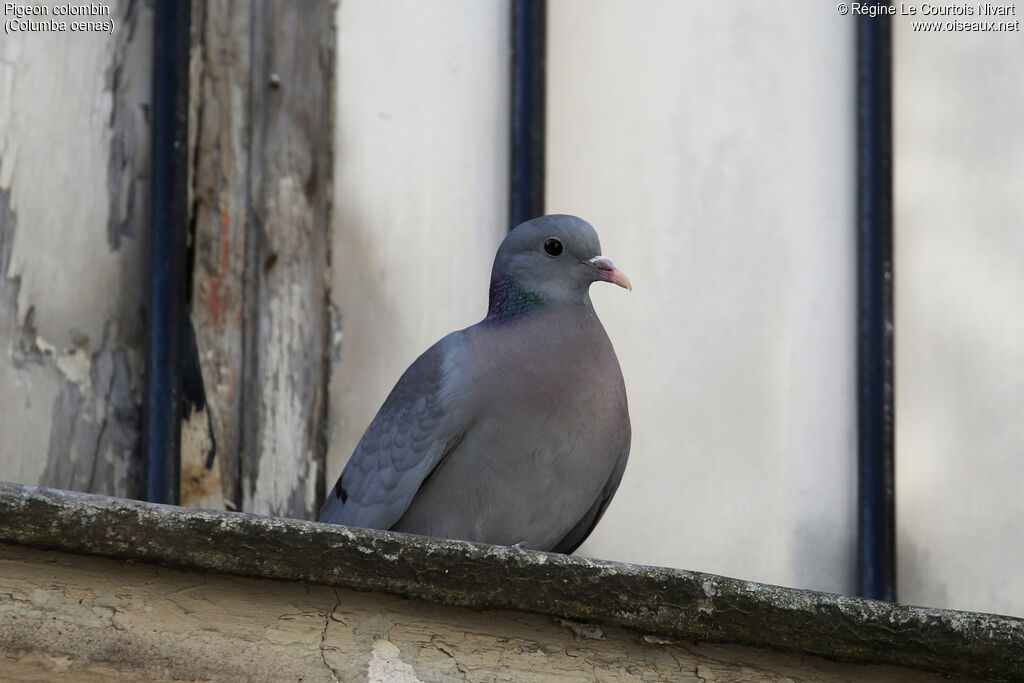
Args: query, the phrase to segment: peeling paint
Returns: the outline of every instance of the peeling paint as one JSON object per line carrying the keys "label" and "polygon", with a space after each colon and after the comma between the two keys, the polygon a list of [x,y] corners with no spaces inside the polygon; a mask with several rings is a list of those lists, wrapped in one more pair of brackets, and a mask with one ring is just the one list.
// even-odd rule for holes
{"label": "peeling paint", "polygon": [[341,361],[342,346],[343,340],[343,316],[339,307],[336,302],[329,298],[328,303],[328,309],[330,325],[330,340],[329,357],[333,366]]}
{"label": "peeling paint", "polygon": [[372,657],[369,663],[368,680],[374,683],[421,683],[421,679],[417,676],[414,668],[402,660],[399,648],[388,640],[377,640],[373,642]]}
{"label": "peeling paint", "polygon": [[[13,60],[11,97],[18,105],[10,108],[8,120],[0,121],[5,155],[12,155],[11,170],[6,175],[12,208],[18,213],[20,229],[16,232],[7,277],[22,277],[17,309],[23,317],[31,307],[35,309],[35,324],[43,336],[62,346],[70,340],[70,329],[78,329],[92,341],[99,338],[103,316],[94,315],[97,309],[104,312],[104,301],[118,298],[113,294],[119,268],[118,259],[110,254],[105,240],[95,238],[104,233],[108,218],[108,195],[105,181],[111,134],[108,124],[114,100],[105,79],[113,56],[113,39],[69,40],[64,35],[39,33],[6,37],[4,43],[16,43],[18,56]],[[55,64],[77,64],[73,71],[54,69]],[[75,192],[62,192],[57,188],[75,188]],[[54,201],[54,192],[58,190],[60,201]]]}
{"label": "peeling paint", "polygon": [[605,639],[604,633],[600,626],[595,624],[586,624],[574,621],[563,619],[558,619],[559,623],[563,626],[571,630],[578,639],[588,639],[601,640]]}
{"label": "peeling paint", "polygon": [[[0,46],[0,232],[0,343],[6,352],[0,358],[0,429],[8,446],[0,455],[0,477],[122,496],[137,496],[139,473],[138,451],[144,256],[137,235],[147,207],[148,141],[146,110],[150,87],[152,10],[148,3],[128,2],[118,6],[123,15],[113,35],[74,39],[57,33],[10,36]],[[74,63],[74,70],[54,67]]]}
{"label": "peeling paint", "polygon": [[[248,166],[249,118],[258,105],[250,101],[249,45],[251,16],[249,6],[242,9],[230,3],[203,3],[194,7],[190,72],[189,133],[189,203],[194,253],[191,309],[207,397],[209,424],[216,438],[217,451],[212,470],[203,468],[210,463],[201,461],[210,451],[199,443],[210,440],[196,428],[197,439],[189,439],[190,424],[184,426],[182,448],[182,471],[193,470],[182,482],[182,499],[206,506],[242,509],[241,463],[243,395],[244,321],[242,316],[249,199]],[[195,477],[200,478],[201,490],[195,490]],[[202,453],[192,452],[192,447],[202,448]]]}
{"label": "peeling paint", "polygon": [[[17,277],[8,278],[7,271],[10,258],[16,221],[10,205],[10,193],[0,187],[0,324],[0,330],[10,329],[16,322],[16,306],[18,290],[20,286],[20,281]],[[0,64],[0,70],[4,65]]]}
{"label": "peeling paint", "polygon": [[180,504],[184,506],[211,509],[222,509],[226,507],[220,466],[216,459],[211,460],[205,455],[212,452],[213,443],[211,439],[207,411],[211,411],[211,406],[208,402],[202,411],[194,412],[182,422],[181,433],[181,457]]}
{"label": "peeling paint", "polygon": [[140,464],[136,455],[140,417],[139,388],[134,384],[126,350],[122,348],[109,349],[109,334],[104,334],[104,346],[90,360],[78,349],[66,354],[56,353],[55,365],[60,374],[60,393],[53,405],[51,436],[46,468],[40,481],[45,485],[116,495],[138,496],[140,482]]}
{"label": "peeling paint", "polygon": [[58,369],[68,381],[78,386],[80,390],[88,390],[88,384],[90,375],[91,363],[85,352],[77,348],[72,349],[65,353],[58,352],[56,348],[37,336],[36,343],[43,352],[53,356]]}
{"label": "peeling paint", "polygon": [[0,613],[9,617],[26,617],[36,619],[55,619],[84,628],[108,628],[113,626],[113,616],[121,603],[121,599],[109,592],[82,595],[70,595],[67,591],[60,588],[41,588],[37,587],[26,593],[8,593],[6,599],[0,603]]}
{"label": "peeling paint", "polygon": [[107,240],[110,250],[119,250],[124,239],[135,238],[148,223],[150,142],[149,109],[152,93],[152,66],[149,41],[138,38],[152,33],[152,11],[147,3],[128,1],[125,8],[125,15],[121,22],[121,29],[115,32],[114,54],[108,73],[107,89],[113,94],[112,111],[110,120],[111,140],[107,174],[107,186],[110,210],[107,225]]}
{"label": "peeling paint", "polygon": [[[36,344],[33,324],[34,311],[28,310],[26,326],[18,326],[17,301],[21,283],[20,277],[7,277],[17,221],[8,191],[0,189],[0,349],[4,350],[0,359],[0,433],[7,437],[0,455],[0,479],[10,481],[39,482],[46,462],[39,454],[46,451],[50,424],[48,410],[58,393],[56,377],[42,364],[42,355]],[[0,63],[0,73],[13,67]]]}
{"label": "peeling paint", "polygon": [[[246,508],[260,514],[311,514],[316,495],[316,460],[313,449],[315,433],[308,428],[310,412],[307,389],[315,380],[310,371],[320,360],[309,352],[317,347],[314,321],[320,317],[312,309],[321,299],[310,293],[294,271],[303,268],[282,260],[268,275],[266,317],[260,324],[265,331],[259,341],[263,390],[260,394],[259,425],[260,460],[252,475],[253,481],[246,488],[247,499]],[[287,175],[279,178],[268,206],[265,232],[270,243],[267,248],[273,253],[303,254],[302,246],[309,238],[311,209],[297,177]],[[286,231],[275,226],[289,226]]]}
{"label": "peeling paint", "polygon": [[216,328],[224,324],[230,300],[232,267],[231,260],[232,249],[231,242],[231,225],[230,214],[226,211],[222,211],[220,220],[221,226],[218,270],[214,276],[202,280],[203,301],[211,322]]}
{"label": "peeling paint", "polygon": [[[333,52],[333,3],[312,3],[300,12],[291,4],[260,5],[240,11],[231,3],[205,3],[194,20],[191,119],[190,154],[195,154],[190,188],[195,232],[194,316],[206,380],[214,389],[212,417],[219,449],[225,498],[237,500],[239,508],[266,514],[308,518],[315,514],[323,479],[325,366],[329,336],[325,297],[332,140],[333,59],[322,59]],[[266,88],[271,63],[283,87],[276,90]]]}

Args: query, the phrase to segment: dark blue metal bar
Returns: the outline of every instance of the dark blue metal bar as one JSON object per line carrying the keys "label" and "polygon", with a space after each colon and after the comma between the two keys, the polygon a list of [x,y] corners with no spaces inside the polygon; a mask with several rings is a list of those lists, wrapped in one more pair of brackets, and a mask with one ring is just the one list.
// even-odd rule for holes
{"label": "dark blue metal bar", "polygon": [[858,332],[858,590],[860,596],[895,601],[893,347],[892,174],[892,123],[891,30],[889,16],[861,17],[857,18],[858,162]]}
{"label": "dark blue metal bar", "polygon": [[547,0],[512,0],[512,32],[511,153],[509,229],[524,221],[544,214],[546,74],[546,30]]}
{"label": "dark blue metal bar", "polygon": [[181,372],[185,334],[185,261],[187,229],[187,146],[190,1],[186,0],[156,0],[155,11],[153,104],[152,225],[150,245],[150,283],[147,311],[146,381],[144,409],[145,498],[150,502],[177,503],[179,497],[181,397]]}

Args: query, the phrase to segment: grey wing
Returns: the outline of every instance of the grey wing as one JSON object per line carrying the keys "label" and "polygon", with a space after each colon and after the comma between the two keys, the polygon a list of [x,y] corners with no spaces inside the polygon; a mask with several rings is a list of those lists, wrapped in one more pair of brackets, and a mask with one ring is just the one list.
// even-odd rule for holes
{"label": "grey wing", "polygon": [[626,445],[619,457],[608,480],[593,504],[575,526],[569,531],[565,537],[552,548],[552,552],[571,554],[586,540],[602,517],[617,489],[621,481],[628,459],[630,447],[630,439],[627,433]]}
{"label": "grey wing", "polygon": [[455,332],[442,339],[420,356],[403,374],[364,434],[320,511],[319,521],[323,522],[382,529],[391,528],[407,509],[423,482],[462,438],[463,408],[466,393],[455,386],[445,367],[459,367],[459,360],[464,351],[461,332]]}

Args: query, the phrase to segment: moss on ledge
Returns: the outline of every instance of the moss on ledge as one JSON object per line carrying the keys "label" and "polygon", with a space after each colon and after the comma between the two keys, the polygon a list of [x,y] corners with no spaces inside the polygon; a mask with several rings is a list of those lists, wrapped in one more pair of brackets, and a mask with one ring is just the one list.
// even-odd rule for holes
{"label": "moss on ledge", "polygon": [[877,601],[781,587],[680,570],[624,564],[570,556],[247,514],[189,509],[44,488],[0,483],[0,542],[198,570],[331,585],[382,592],[451,605],[519,610],[590,622],[619,625],[660,637],[766,647],[848,661],[892,664],[959,675],[1006,680],[1024,678],[1024,620],[1005,616],[903,606]]}

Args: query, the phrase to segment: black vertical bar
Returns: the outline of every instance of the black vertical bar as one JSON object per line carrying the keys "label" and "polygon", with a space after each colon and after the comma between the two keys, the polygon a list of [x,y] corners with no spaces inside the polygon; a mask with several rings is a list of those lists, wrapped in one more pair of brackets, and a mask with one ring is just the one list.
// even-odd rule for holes
{"label": "black vertical bar", "polygon": [[546,36],[547,0],[513,0],[512,16],[511,140],[509,229],[524,221],[544,214],[546,74]]}
{"label": "black vertical bar", "polygon": [[858,156],[858,304],[859,327],[858,360],[858,588],[860,596],[895,601],[893,338],[892,183],[892,73],[891,26],[888,16],[859,16],[857,20]]}
{"label": "black vertical bar", "polygon": [[186,0],[157,0],[155,5],[153,93],[152,224],[150,246],[150,281],[147,322],[146,383],[144,413],[144,448],[146,467],[145,498],[151,502],[177,503],[179,498],[182,345],[185,338],[185,264],[187,225],[187,161],[188,85],[190,1]]}

